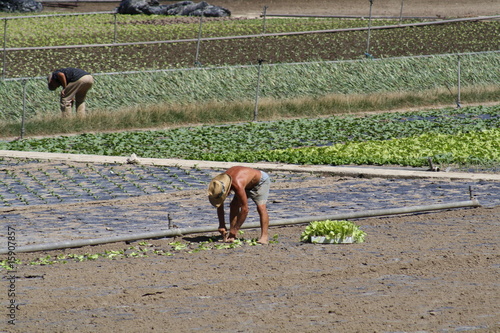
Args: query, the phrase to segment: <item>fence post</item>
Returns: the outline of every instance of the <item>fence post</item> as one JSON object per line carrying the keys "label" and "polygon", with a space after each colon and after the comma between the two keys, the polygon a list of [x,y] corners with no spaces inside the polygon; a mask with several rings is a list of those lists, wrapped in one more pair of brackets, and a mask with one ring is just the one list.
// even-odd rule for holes
{"label": "fence post", "polygon": [[115,11],[114,16],[114,34],[113,43],[116,43],[117,41],[117,14]]}
{"label": "fence post", "polygon": [[262,34],[265,34],[266,32],[266,14],[268,6],[264,6],[263,9],[263,27]]}
{"label": "fence post", "polygon": [[197,43],[196,49],[195,62],[194,61],[195,66],[202,66],[198,59],[199,57],[199,52],[201,39],[202,31],[202,23],[203,15],[204,14],[200,15],[199,27]]}
{"label": "fence post", "polygon": [[458,58],[457,65],[457,86],[458,90],[457,95],[457,99],[456,104],[457,102],[457,108],[461,108],[461,62],[460,55],[458,55],[457,58]]}
{"label": "fence post", "polygon": [[260,82],[262,63],[265,61],[262,59],[258,59],[258,74],[256,92],[255,101],[254,112],[254,116],[253,121],[257,121],[258,115],[258,103],[260,91]]}
{"label": "fence post", "polygon": [[401,0],[400,16],[399,21],[399,25],[403,24],[402,23],[403,8],[404,4],[404,0]]}
{"label": "fence post", "polygon": [[27,81],[25,78],[22,82],[23,88],[23,103],[22,116],[21,131],[20,136],[22,140],[24,138],[25,130],[25,122],[26,104],[26,85]]}
{"label": "fence post", "polygon": [[370,1],[369,20],[368,33],[367,42],[367,46],[365,54],[365,56],[369,58],[373,58],[373,56],[369,53],[370,45],[371,28],[372,14],[372,10],[373,0],[368,0]]}
{"label": "fence post", "polygon": [[6,71],[6,48],[7,30],[7,19],[4,19],[4,29],[3,52],[3,56],[2,75],[2,79],[5,79]]}

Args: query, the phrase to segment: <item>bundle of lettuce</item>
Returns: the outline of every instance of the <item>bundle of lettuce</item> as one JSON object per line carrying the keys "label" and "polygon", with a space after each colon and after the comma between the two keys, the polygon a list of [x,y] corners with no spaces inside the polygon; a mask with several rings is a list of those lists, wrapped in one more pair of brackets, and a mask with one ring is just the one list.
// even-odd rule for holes
{"label": "bundle of lettuce", "polygon": [[301,241],[308,242],[316,242],[317,236],[321,237],[321,236],[332,243],[363,243],[365,238],[366,233],[360,229],[357,225],[349,221],[327,220],[323,221],[312,221],[301,234]]}

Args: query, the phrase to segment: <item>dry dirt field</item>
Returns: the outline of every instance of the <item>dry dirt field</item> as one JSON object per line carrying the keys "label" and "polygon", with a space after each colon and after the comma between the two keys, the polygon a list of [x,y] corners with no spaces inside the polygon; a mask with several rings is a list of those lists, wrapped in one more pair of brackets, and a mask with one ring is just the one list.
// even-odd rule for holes
{"label": "dry dirt field", "polygon": [[[0,332],[320,332],[500,332],[500,262],[499,239],[500,206],[364,219],[360,221],[368,235],[365,243],[346,245],[323,245],[302,243],[298,241],[304,225],[271,228],[271,235],[277,235],[277,241],[265,246],[244,245],[236,248],[194,252],[180,250],[169,256],[154,255],[114,259],[102,258],[80,262],[72,260],[65,264],[43,265],[18,265],[15,272],[1,271],[0,298],[2,311]],[[235,15],[255,15],[265,5],[269,5],[269,13],[295,13],[307,9],[308,14],[367,14],[368,1],[249,1],[227,0],[210,2],[231,9]],[[473,16],[500,13],[500,3],[496,0],[464,1],[405,1],[405,15]],[[131,244],[120,243],[40,253],[17,254],[16,258],[24,262],[47,255],[95,253],[126,249],[131,246],[149,251],[170,249],[174,240],[196,249],[213,234],[165,239],[148,240],[146,244],[136,242]],[[374,15],[399,15],[400,0],[379,2],[375,0]],[[258,237],[258,230],[245,231],[244,238]],[[1,230],[3,247],[7,244],[7,230]],[[13,223],[0,215],[3,227]],[[110,8],[91,8],[97,10],[110,10],[117,5],[106,5]],[[11,301],[17,308],[11,311]]]}
{"label": "dry dirt field", "polygon": [[[198,247],[212,235],[194,235],[170,239],[147,240],[147,244],[136,242],[130,244],[118,243],[42,253],[18,254],[18,258],[25,261],[48,255],[96,253],[130,248],[148,249],[150,253],[147,257],[116,259],[100,258],[96,260],[41,266],[20,265],[15,274],[8,274],[2,281],[3,296],[7,294],[7,277],[15,275],[16,302],[20,306],[15,313],[17,325],[6,325],[7,303],[2,301],[4,331],[9,332],[318,332],[500,332],[499,268],[500,264],[498,237],[500,210],[498,206],[490,208],[456,209],[448,211],[363,219],[357,221],[369,235],[364,243],[344,245],[322,245],[299,242],[304,225],[271,228],[271,235],[278,235],[277,242],[264,246],[244,245],[234,249],[216,249],[191,253],[186,250],[172,251],[173,256],[152,255],[153,250],[170,250],[173,241],[187,244],[192,250]],[[258,237],[258,230],[245,231],[244,238]]]}

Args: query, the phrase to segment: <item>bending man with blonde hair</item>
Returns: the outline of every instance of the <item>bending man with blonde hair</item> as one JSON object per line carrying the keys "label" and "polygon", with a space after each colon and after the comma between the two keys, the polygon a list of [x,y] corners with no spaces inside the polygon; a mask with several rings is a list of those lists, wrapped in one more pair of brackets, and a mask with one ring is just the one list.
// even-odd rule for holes
{"label": "bending man with blonde hair", "polygon": [[[239,166],[235,166],[230,168],[223,173],[213,178],[208,187],[208,195],[210,203],[217,208],[217,213],[219,221],[219,230],[225,242],[233,242],[236,238],[239,230],[246,219],[249,211],[248,198],[250,198],[256,203],[258,212],[260,217],[261,235],[258,242],[262,244],[267,244],[269,239],[268,233],[269,219],[266,204],[269,195],[270,183],[270,179],[268,174],[262,171],[247,167]],[[230,213],[229,217],[230,227],[229,234],[227,231],[225,222],[224,201],[230,192],[234,190],[234,196],[230,204]]]}

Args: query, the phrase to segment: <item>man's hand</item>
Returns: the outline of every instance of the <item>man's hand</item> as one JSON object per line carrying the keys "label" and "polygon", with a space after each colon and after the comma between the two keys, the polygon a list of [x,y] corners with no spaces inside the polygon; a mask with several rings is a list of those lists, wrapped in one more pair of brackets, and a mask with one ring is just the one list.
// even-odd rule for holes
{"label": "man's hand", "polygon": [[227,234],[224,240],[224,242],[228,243],[232,243],[236,241],[236,235],[234,235],[230,233],[228,234]]}

